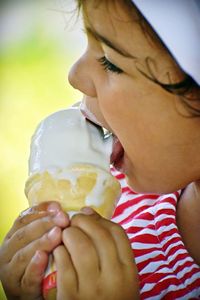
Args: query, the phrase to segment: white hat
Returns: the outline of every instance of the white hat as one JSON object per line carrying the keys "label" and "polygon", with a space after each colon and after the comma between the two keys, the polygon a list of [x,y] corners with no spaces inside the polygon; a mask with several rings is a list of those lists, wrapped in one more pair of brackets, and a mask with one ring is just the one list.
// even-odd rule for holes
{"label": "white hat", "polygon": [[196,81],[200,86],[200,0],[132,0],[135,4],[167,47],[182,69]]}

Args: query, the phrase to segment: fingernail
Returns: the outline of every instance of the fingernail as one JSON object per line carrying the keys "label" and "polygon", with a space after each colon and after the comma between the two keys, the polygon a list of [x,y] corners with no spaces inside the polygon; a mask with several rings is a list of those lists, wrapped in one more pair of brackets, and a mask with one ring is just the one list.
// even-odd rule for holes
{"label": "fingernail", "polygon": [[59,231],[58,227],[54,227],[53,230],[52,228],[48,234],[48,239],[53,240],[55,240],[56,236],[58,235]]}
{"label": "fingernail", "polygon": [[64,212],[60,211],[53,217],[53,219],[54,223],[59,226],[62,226],[66,224],[67,218],[67,217]]}
{"label": "fingernail", "polygon": [[58,204],[56,203],[52,203],[48,206],[47,210],[50,212],[55,213],[59,212],[60,208]]}
{"label": "fingernail", "polygon": [[83,207],[81,210],[81,212],[87,215],[91,215],[95,213],[95,210],[93,208],[89,207]]}
{"label": "fingernail", "polygon": [[20,212],[19,216],[21,217],[25,217],[23,216],[30,214],[32,211],[32,207],[31,207],[27,209],[21,212]]}

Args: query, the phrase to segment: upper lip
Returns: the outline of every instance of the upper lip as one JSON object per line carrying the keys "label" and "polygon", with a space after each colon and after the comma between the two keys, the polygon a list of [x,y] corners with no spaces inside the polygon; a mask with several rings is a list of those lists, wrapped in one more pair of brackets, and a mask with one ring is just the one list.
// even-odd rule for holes
{"label": "upper lip", "polygon": [[99,122],[98,121],[95,117],[94,115],[93,117],[93,113],[87,109],[87,108],[83,103],[82,101],[79,107],[81,112],[84,116],[86,118],[93,123],[102,127],[101,123]]}
{"label": "upper lip", "polygon": [[95,117],[95,119],[93,118],[93,114],[89,111],[84,108],[80,105],[80,110],[86,119],[88,120],[95,125],[101,127],[103,131],[104,135],[104,138],[108,138],[109,136],[113,134],[110,130],[102,126],[103,125],[99,122],[98,121]]}

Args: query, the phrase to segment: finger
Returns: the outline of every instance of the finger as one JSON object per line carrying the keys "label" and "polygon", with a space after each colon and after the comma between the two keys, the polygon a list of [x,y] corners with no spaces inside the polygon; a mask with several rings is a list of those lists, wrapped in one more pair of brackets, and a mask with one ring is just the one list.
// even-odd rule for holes
{"label": "finger", "polygon": [[[131,246],[131,244],[125,231],[120,225],[104,218],[103,218],[92,209],[88,207],[82,209],[82,212],[94,219],[98,222],[106,229],[110,232],[112,236],[115,243],[116,249],[118,256],[119,260],[118,261],[126,274],[127,278],[131,280],[135,279],[135,282],[138,282],[138,276],[137,278],[138,271],[135,263],[134,256]],[[107,259],[107,266],[109,266],[109,262]],[[117,264],[116,263],[115,270],[117,266]]]}
{"label": "finger", "polygon": [[20,286],[21,284],[21,279],[26,269],[37,250],[44,251],[47,253],[51,253],[55,247],[56,247],[61,243],[62,237],[62,233],[60,228],[58,227],[54,227],[49,233],[44,235],[42,238],[32,242],[32,243],[28,245],[16,253],[13,257],[9,264],[9,269],[11,270],[15,270],[14,276],[10,278],[10,284],[14,286],[15,285]]}
{"label": "finger", "polygon": [[69,253],[65,246],[61,245],[56,248],[53,252],[53,256],[55,261],[57,272],[57,300],[70,299],[75,299],[74,295],[76,295],[78,290],[78,279],[76,271],[73,264]]}
{"label": "finger", "polygon": [[21,228],[35,220],[49,215],[50,216],[54,214],[57,214],[61,209],[61,207],[59,203],[54,201],[47,201],[49,202],[44,202],[39,204],[39,205],[31,207],[21,212],[17,219],[15,221],[12,227],[5,237],[5,240],[9,239],[17,230]]}
{"label": "finger", "polygon": [[110,227],[110,231],[112,235],[115,242],[120,260],[123,264],[128,265],[134,261],[134,256],[133,251],[131,247],[131,243],[128,238],[128,237],[124,229],[119,225],[113,222],[109,221],[109,226],[107,222],[105,222],[104,226],[108,226]]}
{"label": "finger", "polygon": [[32,258],[28,266],[27,267],[25,272],[21,280],[21,287],[23,291],[23,296],[21,296],[21,300],[25,300],[29,299],[30,300],[43,299],[41,295],[41,291],[42,281],[44,277],[45,270],[48,264],[48,255],[45,251],[37,250],[35,254]]}
{"label": "finger", "polygon": [[103,223],[101,216],[96,213],[92,214],[94,215],[89,215],[79,214],[74,216],[71,221],[71,225],[80,228],[92,241],[95,247],[98,254],[100,263],[100,269],[110,271],[110,269],[116,270],[118,266],[119,261],[120,262],[116,245],[112,235],[109,229],[101,224]]}
{"label": "finger", "polygon": [[[124,274],[123,277],[126,278],[126,281],[129,286],[134,286],[138,284],[138,273],[131,247],[130,243],[127,236],[125,232],[121,226],[100,216],[96,212],[86,209],[84,212],[87,214],[85,220],[86,222],[82,222],[81,219],[84,219],[84,214],[75,216],[71,223],[77,226],[80,222],[80,227],[87,232],[90,237],[92,235],[91,230],[94,231],[94,237],[93,239],[97,246],[99,251],[100,255],[102,270],[102,274],[108,279],[107,275],[111,272],[113,273],[112,280],[118,283],[119,276],[117,274]],[[109,241],[103,240],[100,233],[98,228],[96,224],[110,233],[111,239],[115,246],[112,253],[112,248],[109,244]],[[98,237],[103,241],[99,242]],[[117,275],[116,280],[115,279],[115,274]]]}
{"label": "finger", "polygon": [[9,240],[17,230],[34,221],[41,218],[45,217],[52,214],[49,214],[51,213],[45,211],[37,212],[32,212],[32,211],[28,209],[27,211],[29,211],[27,215],[25,216],[20,215],[15,221],[13,225],[5,237],[4,240],[5,241]]}
{"label": "finger", "polygon": [[94,218],[104,226],[111,234],[115,242],[115,243],[120,261],[125,264],[128,264],[134,260],[134,257],[130,242],[126,233],[122,226],[109,220],[105,218],[103,218],[97,213],[89,207],[82,208],[82,212]]}
{"label": "finger", "polygon": [[13,234],[12,238],[8,239],[10,240],[5,241],[3,248],[4,254],[4,260],[8,262],[9,261],[11,260],[13,255],[20,249],[24,247],[33,241],[41,237],[56,225],[61,227],[64,228],[68,226],[69,224],[69,219],[67,215],[63,212],[61,210],[57,215],[53,216],[47,216],[40,219],[35,220],[29,224],[21,228]]}
{"label": "finger", "polygon": [[88,285],[93,281],[95,281],[95,277],[97,280],[100,273],[100,263],[98,255],[92,240],[79,228],[71,226],[71,227],[65,229],[62,234],[62,238],[63,242],[69,253],[71,257],[72,262],[74,266],[78,276],[79,286],[80,291],[81,288]]}
{"label": "finger", "polygon": [[132,286],[136,286],[138,283],[138,270],[136,265],[133,251],[131,247],[131,244],[125,231],[121,226],[117,224],[110,221],[112,224],[110,228],[112,235],[115,241],[118,253],[120,260],[123,265],[123,269],[127,279],[127,285],[129,281],[131,287],[131,283],[135,285]]}

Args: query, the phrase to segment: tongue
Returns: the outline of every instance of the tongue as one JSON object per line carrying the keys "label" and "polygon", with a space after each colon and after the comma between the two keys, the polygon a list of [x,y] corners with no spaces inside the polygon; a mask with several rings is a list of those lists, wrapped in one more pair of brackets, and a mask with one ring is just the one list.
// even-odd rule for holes
{"label": "tongue", "polygon": [[119,139],[115,136],[114,135],[113,142],[113,146],[110,162],[115,165],[122,157],[124,154],[124,150],[121,143],[120,143]]}

